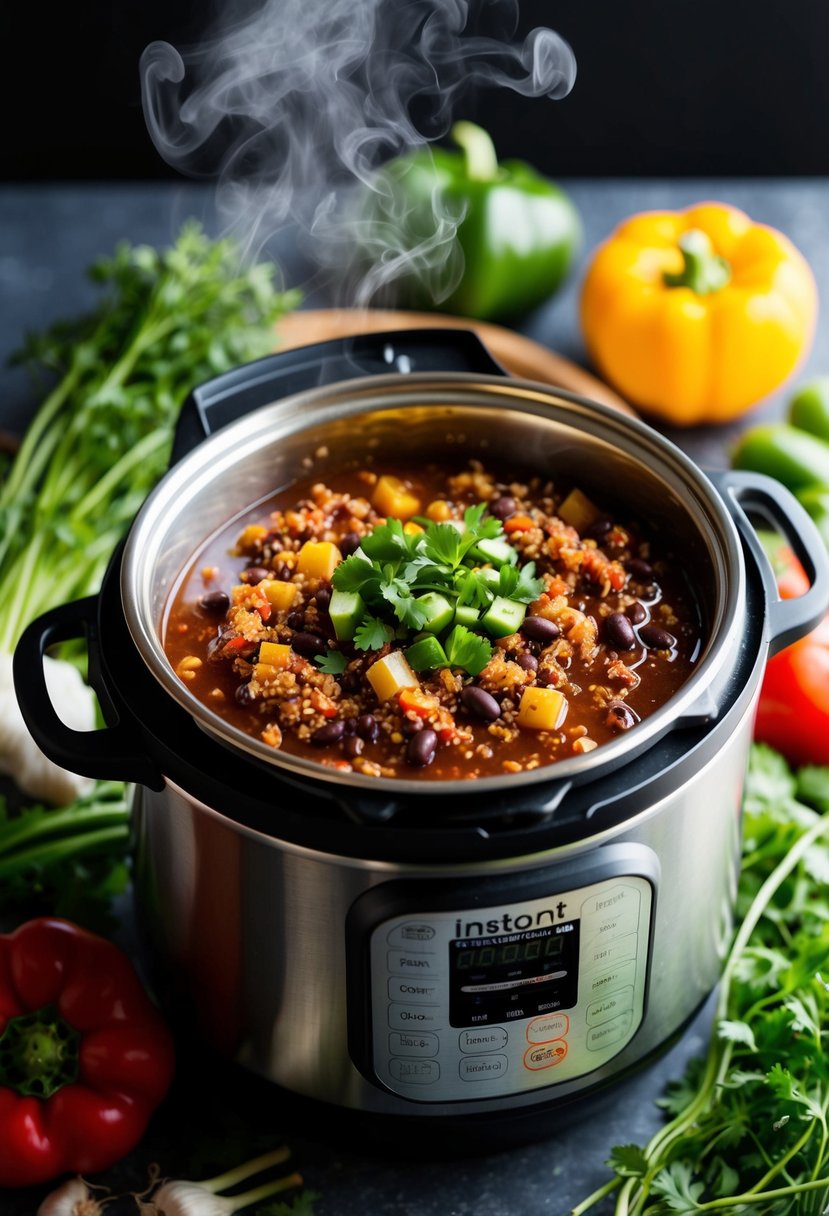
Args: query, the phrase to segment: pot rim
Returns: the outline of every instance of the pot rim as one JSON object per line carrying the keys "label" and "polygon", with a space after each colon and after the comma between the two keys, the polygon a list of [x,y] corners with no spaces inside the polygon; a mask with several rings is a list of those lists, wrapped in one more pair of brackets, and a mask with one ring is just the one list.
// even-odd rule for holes
{"label": "pot rim", "polygon": [[[574,418],[586,424],[591,434],[621,446],[628,455],[680,489],[686,509],[712,560],[717,600],[697,669],[672,698],[628,733],[581,756],[568,758],[527,771],[476,778],[475,792],[505,791],[511,787],[550,782],[580,783],[633,759],[669,730],[715,718],[718,711],[716,690],[740,633],[740,614],[745,598],[745,566],[736,528],[724,502],[711,481],[681,449],[645,423],[576,394],[532,381],[478,374],[425,372],[366,376],[293,394],[251,411],[205,439],[167,473],[150,494],[135,519],[123,552],[120,576],[121,603],[132,640],[153,677],[211,738],[268,764],[327,784],[346,785],[381,796],[422,794],[439,796],[459,793],[459,781],[376,777],[336,770],[321,763],[272,748],[218,716],[192,694],[174,672],[161,643],[163,623],[153,619],[150,575],[162,543],[160,523],[179,516],[199,490],[227,473],[281,427],[280,435],[294,434],[350,416],[414,407],[463,407],[508,410],[574,425]],[[188,563],[207,538],[206,534],[189,548]]]}

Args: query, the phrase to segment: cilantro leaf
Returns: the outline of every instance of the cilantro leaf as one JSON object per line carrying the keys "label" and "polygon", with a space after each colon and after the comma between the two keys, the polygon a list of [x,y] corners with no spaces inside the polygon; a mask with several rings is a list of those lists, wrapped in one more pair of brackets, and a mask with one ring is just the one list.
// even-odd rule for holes
{"label": "cilantro leaf", "polygon": [[410,553],[409,540],[403,530],[403,524],[401,520],[394,518],[389,518],[385,523],[376,527],[368,534],[361,539],[360,546],[363,551],[372,561],[387,562],[396,562]]}
{"label": "cilantro leaf", "polygon": [[379,585],[380,576],[374,565],[358,555],[352,554],[337,565],[333,573],[332,582],[335,589],[345,592],[351,592],[370,593],[371,585]]}
{"label": "cilantro leaf", "polygon": [[610,1157],[606,1164],[622,1177],[644,1177],[648,1170],[648,1162],[641,1148],[633,1144],[613,1146]]}
{"label": "cilantro leaf", "polygon": [[703,1181],[693,1181],[693,1172],[690,1166],[683,1162],[677,1160],[658,1173],[651,1184],[653,1192],[662,1196],[669,1211],[679,1216],[691,1216],[699,1210],[700,1198],[705,1188]]}
{"label": "cilantro leaf", "polygon": [[463,625],[456,625],[449,634],[445,644],[445,650],[450,667],[461,667],[473,676],[479,674],[490,660],[492,653],[492,646],[487,640],[473,633]]}
{"label": "cilantro leaf", "polygon": [[256,1209],[255,1216],[314,1216],[314,1202],[320,1198],[319,1194],[309,1190],[303,1190],[300,1194],[290,1201],[273,1201],[262,1207]]}
{"label": "cilantro leaf", "polygon": [[354,640],[355,647],[360,650],[379,650],[394,637],[394,630],[377,617],[367,613],[355,631]]}
{"label": "cilantro leaf", "polygon": [[483,517],[487,508],[485,504],[481,503],[467,508],[464,514],[464,521],[468,533],[475,533],[475,540],[486,539],[494,539],[500,536],[503,530],[501,522],[494,516]]}
{"label": "cilantro leaf", "polygon": [[319,655],[315,656],[314,661],[322,672],[335,675],[340,674],[345,671],[348,661],[345,655],[341,651],[329,650],[323,655]]}
{"label": "cilantro leaf", "polygon": [[427,531],[422,547],[424,554],[429,557],[438,565],[445,565],[453,568],[460,564],[467,547],[465,540],[456,527],[448,523],[433,523]]}

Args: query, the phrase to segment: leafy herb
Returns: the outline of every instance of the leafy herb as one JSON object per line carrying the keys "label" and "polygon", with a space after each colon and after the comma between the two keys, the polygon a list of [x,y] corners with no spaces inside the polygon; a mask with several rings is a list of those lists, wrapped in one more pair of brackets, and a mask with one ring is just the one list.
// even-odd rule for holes
{"label": "leafy herb", "polygon": [[[462,523],[435,522],[419,516],[424,531],[409,534],[399,519],[388,519],[361,540],[361,554],[354,554],[338,565],[333,576],[334,587],[344,592],[359,592],[369,610],[354,635],[357,649],[379,649],[394,636],[400,636],[400,628],[416,633],[428,622],[428,613],[419,598],[434,590],[457,604],[486,609],[498,594],[530,604],[543,592],[543,580],[534,577],[536,567],[531,561],[521,568],[505,563],[494,586],[481,568],[484,560],[475,553],[481,541],[504,538],[501,521],[485,514],[486,504],[480,503],[465,510]],[[452,654],[448,654],[450,663],[474,675],[484,668],[493,651],[489,642],[465,629],[458,637]]]}
{"label": "leafy herb", "polygon": [[256,1209],[255,1216],[314,1216],[314,1203],[320,1196],[311,1190],[304,1190],[291,1201],[276,1201]]}
{"label": "leafy herb", "polygon": [[447,640],[446,647],[447,658],[450,666],[462,667],[473,676],[478,674],[485,667],[491,656],[491,645],[487,640],[475,634],[464,626],[458,625],[452,629]]}
{"label": "leafy herb", "polygon": [[616,1216],[690,1216],[700,1212],[755,1213],[759,1216],[815,1216],[825,1211],[829,1197],[829,1054],[824,1043],[829,1006],[829,768],[807,768],[795,776],[777,754],[758,744],[753,749],[746,793],[742,874],[739,885],[735,936],[723,971],[714,1026],[705,1057],[691,1062],[683,1078],[671,1085],[662,1104],[671,1117],[643,1148],[627,1145],[614,1149],[609,1163],[616,1177],[572,1210],[581,1216],[616,1191]]}
{"label": "leafy herb", "polygon": [[345,670],[348,661],[346,657],[341,651],[329,650],[323,655],[315,657],[314,661],[322,672],[335,675],[342,674]]}
{"label": "leafy herb", "polygon": [[59,811],[37,804],[12,815],[5,800],[0,799],[0,913],[9,913],[25,906],[29,913],[41,909],[46,913],[63,916],[96,931],[107,931],[113,927],[109,909],[114,898],[125,891],[128,883],[129,811],[121,782],[98,782],[91,793]]}

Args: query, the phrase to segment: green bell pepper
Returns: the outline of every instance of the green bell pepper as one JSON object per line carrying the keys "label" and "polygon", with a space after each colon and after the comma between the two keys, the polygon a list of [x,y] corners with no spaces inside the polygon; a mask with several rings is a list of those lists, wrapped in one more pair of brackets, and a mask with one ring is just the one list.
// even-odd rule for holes
{"label": "green bell pepper", "polygon": [[[368,218],[376,221],[370,242],[382,248],[384,231],[400,251],[401,272],[391,283],[392,303],[403,307],[434,308],[482,320],[513,317],[529,311],[555,292],[569,271],[581,242],[581,223],[573,204],[562,190],[521,160],[498,163],[492,140],[483,129],[466,121],[454,125],[451,135],[461,151],[433,148],[398,157],[381,169]],[[439,216],[451,217],[443,229],[451,235],[452,219],[458,222],[456,242],[451,247],[441,232]]]}
{"label": "green bell pepper", "polygon": [[815,379],[802,386],[789,402],[789,420],[792,425],[825,441],[829,441],[829,377],[823,376]]}
{"label": "green bell pepper", "polygon": [[732,467],[764,473],[775,478],[795,492],[813,486],[829,488],[829,444],[807,432],[783,423],[770,423],[751,428],[743,435],[732,455]]}

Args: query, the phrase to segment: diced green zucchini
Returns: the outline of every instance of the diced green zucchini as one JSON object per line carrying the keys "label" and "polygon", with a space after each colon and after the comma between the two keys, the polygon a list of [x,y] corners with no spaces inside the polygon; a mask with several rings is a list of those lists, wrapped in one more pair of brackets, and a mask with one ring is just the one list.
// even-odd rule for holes
{"label": "diced green zucchini", "polygon": [[417,602],[426,611],[427,615],[422,627],[431,633],[438,633],[450,623],[454,614],[453,606],[447,598],[436,592],[430,592],[417,598]]}
{"label": "diced green zucchini", "polygon": [[482,619],[482,625],[492,636],[503,637],[516,633],[524,620],[527,605],[497,595]]}
{"label": "diced green zucchini", "polygon": [[415,643],[406,650],[406,658],[413,670],[419,672],[449,665],[447,657],[443,648],[440,643],[434,635],[428,635]]}
{"label": "diced green zucchini", "polygon": [[462,625],[470,629],[480,625],[479,610],[471,605],[457,605],[455,609],[454,619],[454,623]]}
{"label": "diced green zucchini", "polygon": [[485,567],[478,570],[478,575],[486,584],[491,590],[496,591],[500,584],[500,571],[492,567]]}
{"label": "diced green zucchini", "polygon": [[333,589],[328,611],[338,640],[351,640],[365,612],[365,604],[359,592],[349,592]]}
{"label": "diced green zucchini", "polygon": [[517,551],[507,540],[497,539],[484,539],[478,542],[474,550],[475,555],[497,567],[515,564],[518,559]]}

